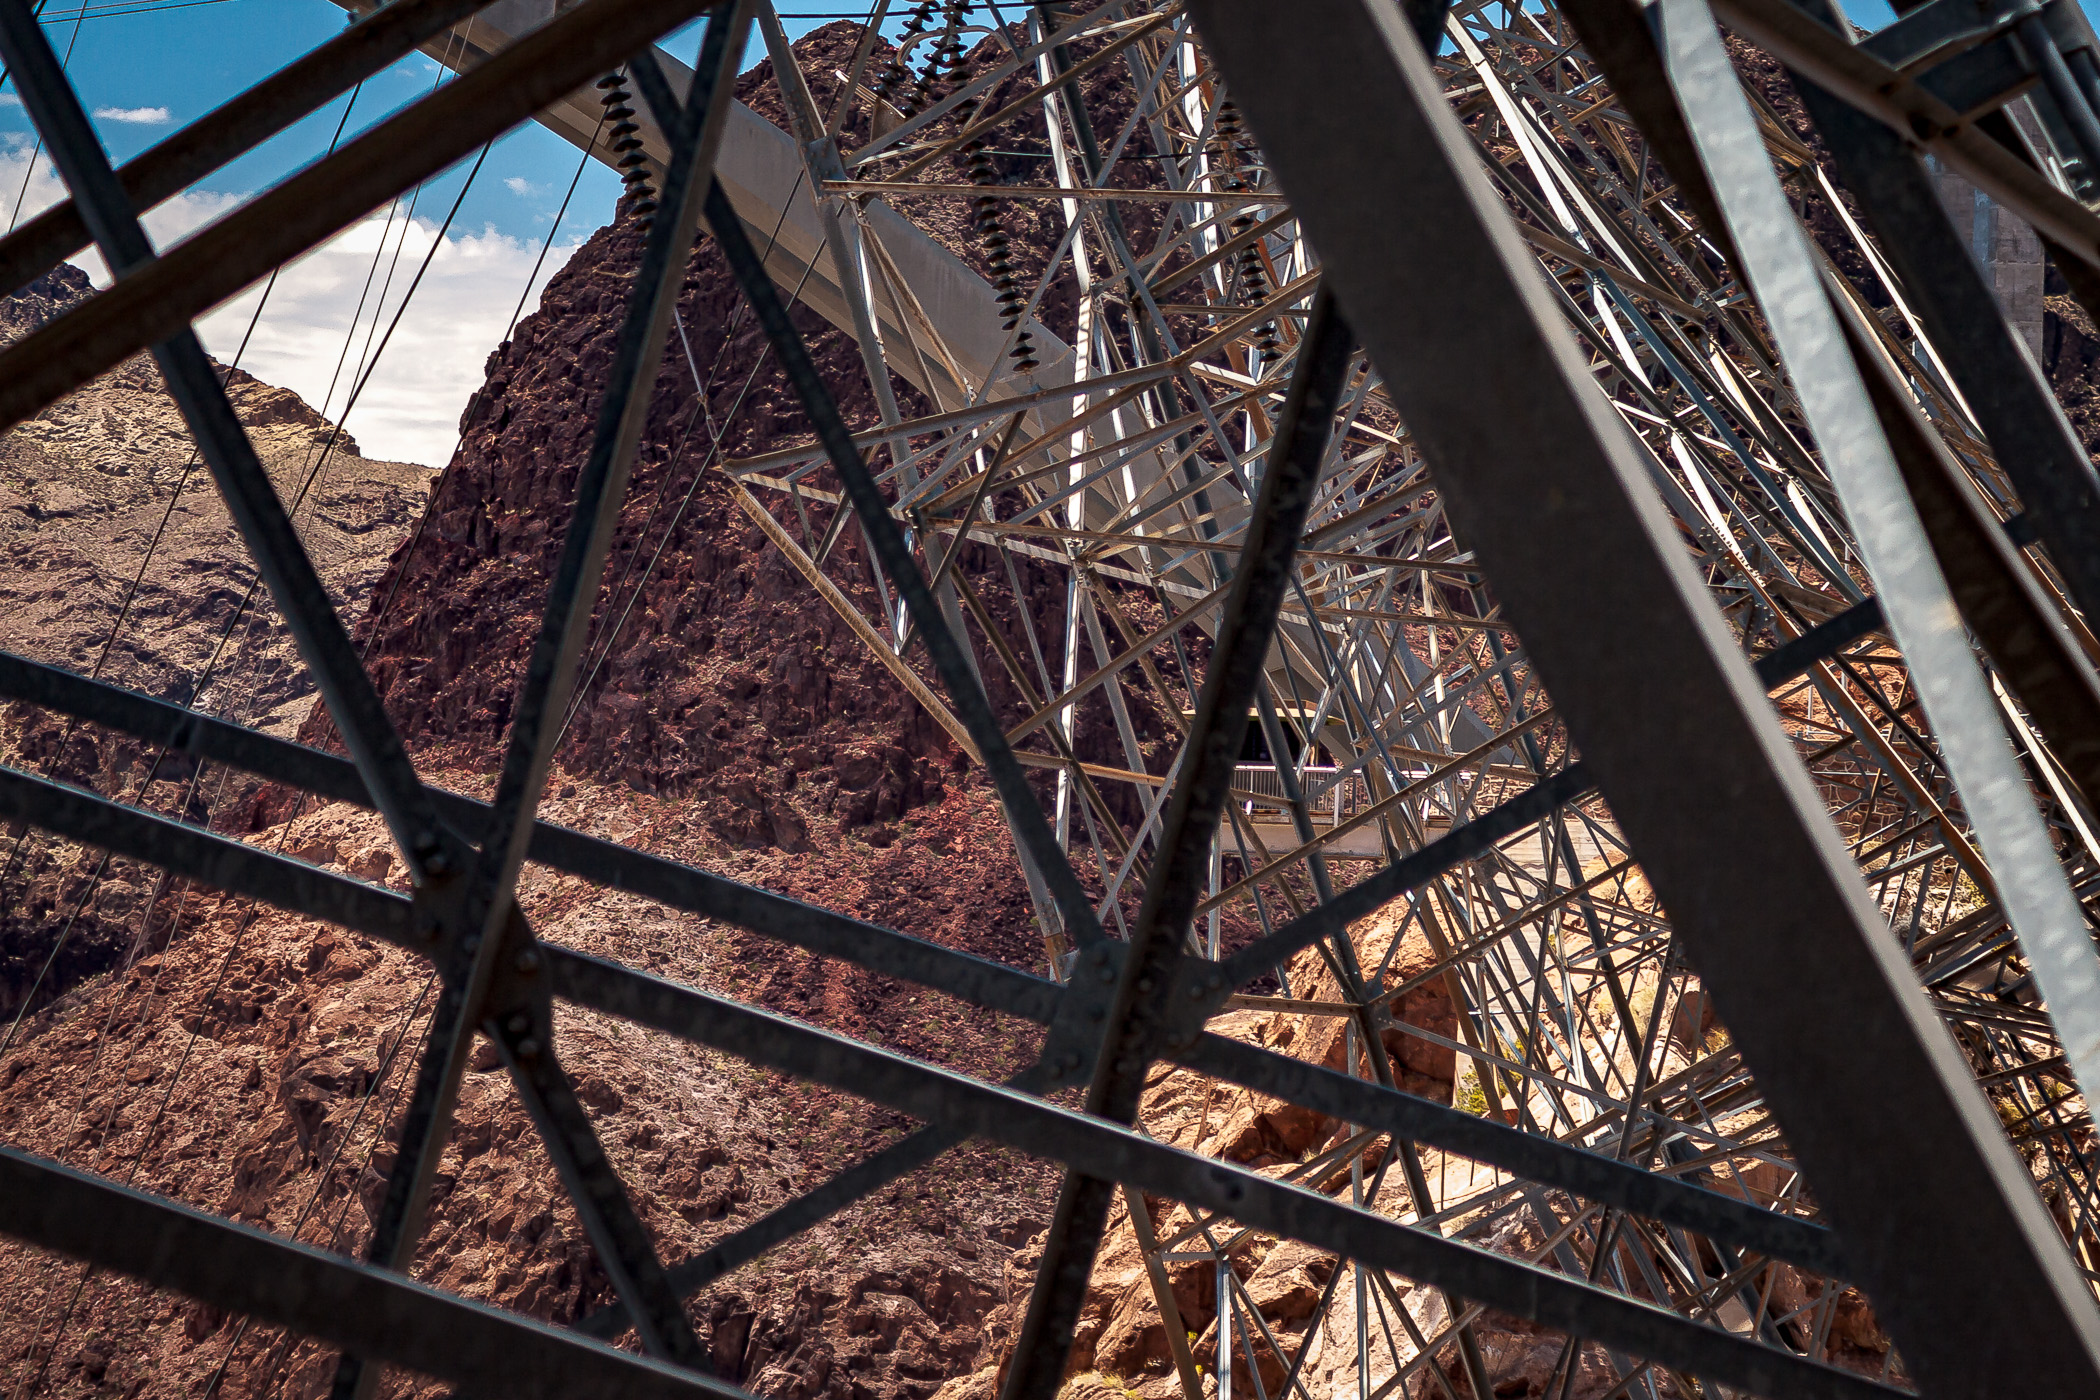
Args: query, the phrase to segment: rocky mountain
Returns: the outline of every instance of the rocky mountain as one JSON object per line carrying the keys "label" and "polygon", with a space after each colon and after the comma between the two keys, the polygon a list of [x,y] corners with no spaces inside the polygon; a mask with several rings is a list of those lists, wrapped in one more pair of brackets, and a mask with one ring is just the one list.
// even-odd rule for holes
{"label": "rocky mountain", "polygon": [[[151,360],[140,355],[0,437],[0,648],[282,734],[295,731],[312,705],[313,686]],[[422,510],[433,474],[424,466],[375,460],[294,394],[233,368],[224,372],[230,399],[294,517],[336,606],[361,604],[392,551]],[[0,866],[0,1017],[11,1018],[34,987],[41,1002],[119,958],[158,878],[122,862],[93,879],[99,859],[9,831]],[[201,819],[232,795],[180,755],[158,762],[135,743],[15,705],[0,709],[0,750],[13,763]],[[68,264],[0,302],[0,342],[17,338],[92,294],[86,274]]]}
{"label": "rocky mountain", "polygon": [[[809,428],[709,241],[696,248],[587,645],[588,676],[560,747],[545,817],[1016,965],[1040,967],[1042,943],[996,803],[950,742],[783,559],[723,483],[719,461],[806,442]],[[432,990],[428,964],[313,923],[177,882],[131,893],[91,961],[65,967],[66,994],[32,1009],[0,1049],[0,1139],[334,1250],[358,1252],[370,1233]],[[393,715],[430,781],[486,794],[559,545],[642,239],[624,216],[590,238],[488,363],[456,456],[421,507],[424,481],[337,451],[309,498],[312,538]],[[1057,1175],[1041,1163],[971,1144],[872,1196],[700,1292],[692,1315],[719,1376],[776,1400],[988,1400],[1017,1328]],[[896,1116],[592,1014],[565,1009],[558,1047],[665,1257],[695,1255],[913,1128]],[[142,363],[0,440],[10,502],[4,645],[88,669],[187,447]],[[8,1244],[0,1244],[0,1384],[10,1395],[317,1400],[333,1371],[328,1350]],[[1033,1059],[1037,1030],[567,876],[528,868],[518,898],[541,935],[996,1080]],[[449,1288],[564,1325],[614,1302],[608,1283],[492,1055],[469,1076],[414,1273]],[[210,495],[192,486],[168,525],[196,566],[152,565],[138,594],[174,640],[113,652],[107,676],[170,695],[195,673],[247,588],[234,545],[208,550]],[[1158,1136],[1281,1176],[1341,1138],[1342,1124],[1166,1069],[1147,1088],[1144,1122]],[[1172,1395],[1167,1335],[1122,1215],[1097,1268],[1074,1358],[1076,1396]],[[377,817],[277,790],[236,788],[189,815],[361,878],[402,883]],[[1250,1235],[1234,1250],[1232,1271],[1280,1343],[1306,1340],[1325,1290],[1353,1297],[1355,1273],[1318,1254]],[[1025,608],[1046,638],[1061,636],[1062,578],[1022,564],[1017,579],[973,545],[957,561],[1017,650]],[[266,628],[219,683],[231,712],[331,744],[328,718],[274,676]],[[110,785],[139,758],[11,715],[16,758]],[[1337,1019],[1243,1010],[1219,1029],[1334,1066],[1347,1054]],[[1481,1324],[1499,1394],[1531,1394],[1559,1345],[1510,1318]],[[794,314],[853,427],[877,419],[858,353],[844,336],[800,309]],[[233,392],[276,471],[326,428],[238,375]],[[1176,1269],[1173,1290],[1200,1363],[1215,1362],[1217,1275],[1206,1263]],[[1452,1054],[1396,1030],[1386,1046],[1414,1091],[1451,1100]],[[827,111],[859,33],[835,24],[796,46]],[[880,607],[858,530],[843,530],[827,571],[870,616]],[[1313,1338],[1315,1393],[1356,1393],[1354,1335]],[[1024,277],[1055,243],[1049,204],[1017,206],[1009,230]],[[961,201],[923,201],[906,211],[983,270]],[[1122,695],[1155,772],[1171,753],[1172,725],[1143,688]],[[68,917],[58,897],[5,926],[26,967]],[[1453,1005],[1434,980],[1394,1008],[1401,1021],[1448,1037]],[[1079,755],[1124,762],[1103,704],[1082,711]],[[1290,971],[1298,996],[1334,1000],[1338,992],[1310,956]],[[994,705],[1011,720],[1027,707],[982,645]],[[1432,1331],[1447,1304],[1420,1288],[1396,1301]],[[768,66],[739,83],[745,101],[778,117]],[[1037,154],[1026,130],[1001,137],[1002,178]],[[1271,1395],[1284,1372],[1266,1339],[1255,1360]],[[1406,1187],[1390,1172],[1370,1188],[1399,1212]],[[86,289],[61,279],[34,292],[56,305]],[[1834,1342],[1873,1352],[1872,1318]],[[1198,1223],[1151,1202],[1163,1235]],[[391,1393],[436,1396],[428,1382],[396,1376]],[[1523,1254],[1542,1242],[1512,1234],[1492,1246]],[[1599,1394],[1586,1360],[1569,1394]],[[1042,314],[1060,332],[1071,310],[1051,299]]]}

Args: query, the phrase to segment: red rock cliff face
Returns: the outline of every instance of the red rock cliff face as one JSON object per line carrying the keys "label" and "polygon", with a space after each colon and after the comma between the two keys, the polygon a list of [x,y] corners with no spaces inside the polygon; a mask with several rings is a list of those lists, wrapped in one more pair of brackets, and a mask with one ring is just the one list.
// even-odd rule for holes
{"label": "red rock cliff face", "polygon": [[[689,264],[679,306],[691,363],[674,335],[594,616],[590,680],[564,737],[547,816],[1009,963],[1040,968],[1043,950],[1004,824],[980,777],[735,505],[718,461],[806,441],[808,427],[706,240]],[[334,1249],[360,1250],[394,1142],[428,967],[339,932],[202,891],[186,890],[163,936],[29,1018],[0,1063],[0,1138]],[[585,453],[642,239],[625,219],[593,236],[490,363],[458,452],[420,525],[359,606],[347,608],[391,712],[434,782],[484,789],[499,752]],[[982,1320],[1004,1303],[1011,1250],[1047,1224],[1056,1176],[1046,1165],[973,1144],[711,1286],[692,1311],[719,1373],[775,1400],[920,1400],[982,1359]],[[577,1012],[556,1041],[666,1258],[694,1254],[914,1126],[868,1105]],[[541,934],[996,1080],[1033,1059],[1038,1031],[714,923],[531,869],[519,901]],[[77,1267],[0,1245],[0,1386],[51,1395],[321,1395],[328,1352],[113,1280],[78,1287]],[[485,1058],[463,1098],[416,1274],[562,1324],[613,1300],[514,1097]],[[277,792],[250,802],[230,823],[304,859],[400,885],[375,817]],[[1001,563],[973,546],[958,563],[1019,653],[1025,607],[1057,669],[1064,577]],[[843,336],[800,310],[795,315],[852,426],[876,421],[857,351]],[[819,101],[829,105],[856,36],[837,26],[802,42]],[[827,570],[872,617],[880,608],[857,529],[845,530]],[[1049,206],[1015,210],[1007,224],[1025,275],[1055,246]],[[1172,729],[1149,695],[1124,687],[1153,771],[1164,768]],[[909,211],[982,267],[958,200]],[[1080,754],[1123,764],[1104,702],[1082,710]],[[984,638],[972,636],[996,707],[1009,722],[1025,710]],[[1002,178],[1038,177],[1025,132],[1003,145]],[[772,111],[768,72],[743,79],[745,99]],[[1134,596],[1127,611],[1141,628],[1159,615]],[[318,712],[300,732],[314,742],[332,737]],[[767,503],[798,534],[790,504]],[[928,406],[900,388],[907,415]]]}
{"label": "red rock cliff face", "polygon": [[[711,239],[700,242],[679,297],[681,325],[652,393],[649,421],[593,622],[588,684],[565,737],[561,757],[574,771],[694,800],[697,818],[732,846],[809,850],[820,826],[877,830],[943,795],[960,773],[957,749],[735,505],[718,462],[812,440],[798,402],[771,360]],[[489,379],[466,413],[464,439],[412,547],[397,556],[359,627],[388,706],[411,741],[475,765],[498,752],[590,438],[643,237],[625,220],[597,233],[550,284],[540,307],[489,360]],[[851,427],[878,423],[861,357],[849,338],[798,306],[793,314]],[[1022,562],[1017,582],[1054,672],[1062,629],[1063,577]],[[975,547],[959,562],[1018,652],[1028,653],[1006,569]],[[842,533],[828,569],[870,616],[882,611],[857,527]],[[821,104],[832,101],[830,71],[851,61],[854,27],[836,24],[800,44]],[[952,202],[911,212],[968,259],[982,261]],[[1118,764],[1105,704],[1084,707],[1081,754]],[[1147,695],[1124,686],[1141,738],[1164,754],[1168,727]],[[980,654],[995,704],[1012,719],[1027,713],[988,646]],[[1042,261],[1044,228],[1015,225],[1017,259]],[[743,79],[742,95],[765,111],[774,95],[766,66]],[[767,492],[782,523],[802,529],[792,504]],[[931,410],[901,382],[898,392],[906,416]],[[821,533],[831,508],[812,506],[809,525]]]}

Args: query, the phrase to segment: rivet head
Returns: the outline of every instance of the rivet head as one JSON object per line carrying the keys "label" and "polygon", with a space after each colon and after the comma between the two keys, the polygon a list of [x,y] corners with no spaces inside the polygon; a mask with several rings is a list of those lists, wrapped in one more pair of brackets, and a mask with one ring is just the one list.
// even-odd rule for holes
{"label": "rivet head", "polygon": [[521,1034],[530,1028],[531,1022],[528,1016],[521,1012],[513,1015],[508,1019],[507,1028],[514,1034]]}
{"label": "rivet head", "polygon": [[540,1046],[536,1039],[528,1037],[518,1041],[514,1052],[519,1060],[529,1060],[536,1059],[540,1052]]}
{"label": "rivet head", "polygon": [[530,975],[536,972],[540,966],[540,956],[536,950],[528,949],[519,953],[515,961],[516,970],[521,974]]}

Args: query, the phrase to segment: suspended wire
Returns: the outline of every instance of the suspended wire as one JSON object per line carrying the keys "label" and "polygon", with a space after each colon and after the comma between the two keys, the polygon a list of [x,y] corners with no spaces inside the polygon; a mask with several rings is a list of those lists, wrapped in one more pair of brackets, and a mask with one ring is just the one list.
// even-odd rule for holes
{"label": "suspended wire", "polygon": [[[641,551],[641,546],[669,489],[677,462],[683,459],[697,415],[706,413],[707,395],[721,369],[727,351],[749,307],[739,298],[719,344],[705,384],[696,383],[695,417],[689,417],[676,453],[668,464],[649,515],[636,535],[636,545],[627,558],[621,576],[607,594],[608,599],[618,599]],[[703,461],[647,569],[612,628],[595,638],[596,654],[579,685],[574,690],[556,742],[557,747],[585,703],[596,676],[654,568],[705,471],[719,451],[720,440],[709,419],[709,431],[713,445],[708,459]],[[767,240],[760,258],[770,257],[806,173],[797,174],[797,180]],[[725,424],[733,419],[749,391],[759,369],[770,356],[770,346],[764,347],[752,370],[724,418]],[[788,301],[793,304],[828,245],[828,234],[809,263]],[[691,357],[680,313],[674,309],[674,316],[690,367]]]}
{"label": "suspended wire", "polygon": [[[432,241],[377,347],[363,364],[341,414],[335,419],[314,470],[317,475],[325,469],[342,437],[348,416],[360,400],[407,309],[437,253],[443,247],[450,228],[493,146],[491,142],[484,145],[465,183]],[[406,234],[406,221],[402,237],[396,244],[395,260],[398,264]],[[379,308],[375,307],[375,319],[367,334],[367,343],[377,326]],[[380,295],[383,303],[385,291],[384,284]],[[389,269],[388,280],[390,284],[393,269]]]}
{"label": "suspended wire", "polygon": [[[429,496],[429,503],[420,515],[379,607],[371,614],[360,659],[367,659],[394,601],[458,457],[466,432],[463,427],[454,449]],[[600,133],[596,131],[586,144],[564,198],[511,313],[502,340],[509,341],[566,214]],[[486,381],[471,398],[461,420],[463,424],[471,423],[487,390]]]}
{"label": "suspended wire", "polygon": [[[7,231],[12,232],[18,222],[26,193],[42,151],[43,137],[40,129],[36,135],[31,153],[26,163],[22,182],[15,200]],[[62,72],[68,67],[80,32],[80,20],[76,17],[61,64]],[[41,0],[37,10],[37,16],[41,22],[43,5]]]}
{"label": "suspended wire", "polygon": [[[289,1232],[294,1239],[320,1200],[334,1167],[356,1131],[357,1122],[379,1087],[387,1078],[405,1038],[407,1025],[413,1024],[413,1010],[420,1007],[434,979],[434,972],[426,983],[391,1050],[381,1057],[381,1065],[360,1103],[357,1116],[345,1130],[334,1158],[320,1170],[312,1191]],[[560,229],[599,134],[594,131],[591,141],[586,144],[565,195],[511,313],[502,340],[509,339]],[[396,569],[393,584],[375,612],[361,654],[361,659],[368,659],[371,647],[379,633],[379,623],[389,610],[429,518],[430,508],[426,507],[402,556],[402,564]],[[273,1393],[281,1378],[281,1368],[301,1338],[295,1333],[284,1331],[265,1370],[263,1383],[256,1390],[257,1395]],[[252,1322],[252,1318],[244,1317],[228,1345],[228,1350],[206,1384],[199,1400],[210,1400],[225,1377]],[[375,1123],[374,1136],[365,1153],[366,1166],[370,1164],[381,1140],[381,1133],[409,1082],[404,1078],[395,1087],[387,1112]],[[334,1249],[341,1239],[350,1197],[346,1196],[344,1208],[334,1220],[327,1247]],[[462,417],[462,422],[470,422],[486,387],[485,383],[476,393]],[[443,486],[443,474],[430,497],[433,507]],[[427,1046],[429,1027],[425,1024],[422,1043]],[[413,296],[414,285],[406,295]]]}
{"label": "suspended wire", "polygon": [[[639,600],[658,563],[677,535],[678,528],[710,466],[719,459],[723,438],[714,432],[712,421],[708,419],[711,441],[708,454],[697,467],[687,489],[641,575],[634,584],[617,619],[605,633],[598,653],[569,708],[557,739],[557,747],[586,703],[585,698]],[[696,384],[697,398],[695,416],[689,419],[677,453],[666,470],[666,486],[677,461],[681,460],[690,440],[692,428],[705,408],[705,387],[700,384],[697,366],[692,361],[689,346],[685,346],[688,368]],[[724,417],[725,424],[734,418],[770,356],[770,346],[763,349]],[[815,264],[813,257],[795,291],[797,296]],[[681,345],[686,341],[681,318],[679,325]],[[629,560],[639,556],[640,537],[647,525],[638,535],[636,552]]]}
{"label": "suspended wire", "polygon": [[75,20],[126,17],[136,15],[189,9],[228,3],[233,0],[141,0],[137,3],[129,3],[119,2],[103,5],[87,5],[41,16],[47,23],[71,19]]}
{"label": "suspended wire", "polygon": [[[386,1049],[362,1094],[350,1122],[342,1129],[327,1161],[319,1165],[314,1186],[285,1234],[294,1241],[321,1201],[326,1186],[357,1134],[369,1105],[390,1078],[413,1025],[422,1017],[422,1009],[438,977],[434,966],[412,1003],[395,1024],[392,1045]],[[254,1320],[252,1315],[243,1315],[223,1357],[203,1388],[198,1400],[211,1400],[235,1359],[240,1346]],[[283,1362],[303,1336],[289,1329],[281,1329],[281,1338],[254,1394],[260,1397],[274,1391]],[[365,1151],[365,1165],[369,1167],[410,1079],[405,1076],[395,1083],[385,1111],[374,1123],[372,1138]],[[338,1212],[325,1247],[333,1253],[340,1242],[348,1208],[357,1197],[354,1190],[345,1193],[343,1210]],[[429,1027],[426,1021],[419,1043],[427,1044]]]}
{"label": "suspended wire", "polygon": [[[491,142],[484,147],[447,216],[445,223],[434,239],[401,303],[388,326],[387,332],[364,366],[364,372],[345,407],[345,417],[370,378],[401,320],[438,249],[443,246],[448,231],[485,161]],[[18,1393],[23,1400],[32,1395],[42,1379],[50,1358],[63,1338],[86,1286],[96,1271],[91,1266],[83,1269],[82,1274],[68,1298],[51,1343],[45,1349],[26,1387]],[[183,1055],[163,1097],[160,1107],[146,1133],[141,1137],[138,1149],[133,1157],[130,1176],[135,1177],[175,1088],[179,1083],[197,1037],[201,1032],[201,1024],[192,1030],[186,1043]],[[191,705],[201,695],[232,633],[251,606],[260,582],[259,578],[251,581],[246,593],[224,631],[211,659],[192,692]],[[318,460],[312,462],[299,491],[288,513],[295,517],[323,472],[330,458],[331,449],[340,438],[342,427],[338,418]],[[240,928],[236,930],[225,958],[205,998],[207,1005],[216,994],[217,989],[244,945],[246,932],[252,925],[261,907],[251,901]],[[106,854],[89,883],[89,888],[75,908],[75,917],[87,904],[108,864],[108,858]],[[140,801],[153,782],[169,749],[164,744],[156,757],[139,792]],[[280,834],[279,847],[283,845],[299,815],[296,810],[291,820],[287,821]],[[353,321],[346,334],[345,357],[350,343],[355,339],[359,317],[353,317]],[[58,946],[62,946],[66,932],[70,931],[72,921],[69,917],[66,930],[62,931],[59,942],[54,948],[53,957],[46,962],[45,972],[55,960]],[[376,272],[377,262],[385,256],[385,239],[383,235],[379,247],[375,251],[373,272]],[[405,239],[405,220],[403,236],[396,241],[393,263],[397,266]],[[149,903],[141,929],[150,928],[153,906],[157,900]],[[258,615],[250,619],[249,638],[253,636],[262,618]],[[202,776],[202,768],[192,778],[190,786],[192,796]],[[10,1027],[8,1040],[11,1041],[21,1019],[19,1009],[14,1025]],[[41,1336],[47,1324],[39,1322],[33,1335]],[[368,272],[366,287],[368,295],[372,272]],[[346,105],[343,121],[347,122],[350,106]],[[23,1010],[33,998],[33,993],[31,998],[24,998]],[[249,334],[253,333],[255,318],[251,319]],[[337,134],[338,140],[343,128],[339,123]],[[392,273],[391,267],[386,281],[390,284]],[[352,91],[352,106],[355,102],[356,92]],[[340,374],[342,363],[339,359],[337,373]],[[260,316],[261,306],[259,302],[256,317]],[[379,309],[375,308],[375,328]],[[0,1043],[0,1053],[4,1053],[4,1043]],[[223,793],[224,779],[222,774],[221,789]],[[207,827],[212,819],[208,812]],[[243,349],[248,338],[244,336]],[[370,332],[366,342],[370,345]],[[33,1345],[32,1356],[37,1351]],[[382,301],[385,293],[382,287]],[[332,386],[329,395],[333,394]]]}
{"label": "suspended wire", "polygon": [[[118,613],[89,677],[99,679],[128,621],[136,595],[165,535],[166,529],[200,459],[195,443],[137,569],[128,585]],[[281,266],[272,270],[229,366],[228,378],[243,358],[283,270]],[[4,891],[31,830],[27,827],[16,837],[5,865],[0,867],[0,896]],[[70,716],[44,773],[47,777],[62,760],[80,721]],[[340,141],[363,87],[362,81],[352,89],[328,148],[331,153]],[[35,986],[18,1011],[14,1024],[18,1026],[22,1012],[34,999]],[[203,691],[204,681],[200,680],[187,703],[194,704]],[[7,1038],[0,1042],[0,1054],[13,1039],[16,1026],[11,1026]],[[39,988],[51,966],[49,959],[35,981]],[[55,960],[58,949],[55,945],[51,959]]]}

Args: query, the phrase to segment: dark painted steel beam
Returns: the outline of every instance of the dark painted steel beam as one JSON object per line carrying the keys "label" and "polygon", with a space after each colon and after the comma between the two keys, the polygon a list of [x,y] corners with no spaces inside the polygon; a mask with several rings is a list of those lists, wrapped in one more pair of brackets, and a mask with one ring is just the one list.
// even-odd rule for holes
{"label": "dark painted steel beam", "polygon": [[[2029,1180],[1867,893],[1801,766],[1589,371],[1397,8],[1380,0],[1315,0],[1285,9],[1238,0],[1193,0],[1191,12],[1323,261],[1324,273],[1435,474],[1453,529],[1476,554],[1689,955],[1742,1048],[1865,1288],[1928,1394],[1988,1396],[2011,1374],[2049,1393],[2084,1393],[2100,1386],[2100,1320]],[[1962,1281],[1992,1278],[1987,1300]]]}
{"label": "dark painted steel beam", "polygon": [[[653,1246],[556,1058],[551,1008],[542,996],[499,1007],[488,1002],[499,959],[509,957],[521,972],[536,955],[513,898],[567,703],[644,427],[700,216],[701,192],[709,186],[749,22],[749,7],[709,16],[687,104],[666,115],[674,150],[615,344],[589,455],[579,472],[570,523],[550,581],[539,633],[517,688],[504,761],[474,868],[448,917],[455,929],[396,1160],[366,1254],[376,1264],[405,1269],[420,1234],[421,1219],[477,1030],[486,1029],[497,1043],[648,1352],[705,1371],[707,1359]],[[345,1354],[334,1384],[339,1400],[368,1393],[376,1375]],[[629,66],[655,68],[646,49]]]}
{"label": "dark painted steel beam", "polygon": [[0,816],[11,822],[27,822],[55,835],[143,861],[228,892],[248,896],[306,916],[327,921],[427,955],[438,947],[438,930],[428,919],[419,919],[411,900],[391,890],[368,884],[138,808],[119,805],[100,795],[0,766]]}
{"label": "dark painted steel beam", "polygon": [[[492,0],[395,0],[266,79],[138,155],[116,171],[133,209],[147,210],[242,155],[489,4]],[[33,217],[0,240],[0,290],[17,290],[92,242],[75,201],[66,200]]]}
{"label": "dark painted steel beam", "polygon": [[[419,888],[447,872],[446,839],[432,806],[267,473],[260,462],[192,328],[183,324],[153,348],[169,394],[175,400],[341,734]],[[154,252],[27,0],[0,0],[0,44],[25,103],[100,249],[120,280],[147,275],[156,265]]]}
{"label": "dark painted steel beam", "polygon": [[[1261,1049],[1203,1033],[1167,1055],[1193,1069],[1351,1121],[1369,1124],[1607,1204],[1827,1273],[1844,1274],[1838,1246],[1826,1229],[1670,1178],[1654,1176],[1597,1154]],[[153,863],[173,873],[364,933],[424,956],[445,956],[445,932],[417,916],[409,900],[394,892],[64,785],[0,767],[0,819],[29,822],[60,836]],[[673,1284],[686,1293],[862,1195],[928,1162],[952,1142],[941,1129],[929,1129],[854,1169],[746,1238],[732,1239],[673,1273]],[[1033,1091],[1040,1079],[1033,1070],[1015,1085]]]}
{"label": "dark painted steel beam", "polygon": [[[666,905],[726,922],[824,956],[846,959],[879,974],[913,981],[981,1006],[1046,1024],[1052,1020],[1061,991],[1056,984],[1028,972],[540,820],[534,825],[529,858],[610,888],[629,890]],[[0,698],[25,701],[131,734],[153,744],[221,763],[328,798],[370,807],[370,799],[353,765],[338,757],[0,651]],[[441,817],[460,831],[485,830],[489,804],[431,787]]]}
{"label": "dark painted steel beam", "polygon": [[547,1400],[602,1400],[611,1394],[635,1400],[749,1400],[734,1387],[622,1352],[567,1331],[463,1298],[328,1252],[219,1218],[8,1147],[0,1147],[0,1232],[267,1323],[456,1384],[472,1393]]}
{"label": "dark painted steel beam", "polygon": [[[1101,1026],[1085,1103],[1088,1113],[1119,1123],[1135,1123],[1147,1074],[1173,1025],[1173,998],[1184,989],[1175,975],[1245,733],[1250,706],[1263,680],[1277,617],[1293,577],[1297,547],[1312,501],[1355,342],[1324,289],[1315,297],[1215,634],[1215,640],[1166,809],[1146,890]],[[1117,1187],[1117,1180],[1074,1169],[1064,1179],[1002,1393],[1006,1400],[1052,1400],[1063,1383],[1068,1353]]]}
{"label": "dark painted steel beam", "polygon": [[622,1178],[612,1164],[571,1079],[562,1067],[552,1045],[539,1043],[538,1036],[552,1034],[551,1009],[542,1005],[538,1024],[518,1024],[516,1019],[489,1025],[493,1040],[542,1141],[547,1144],[565,1189],[617,1294],[628,1325],[638,1333],[644,1352],[673,1362],[684,1369],[713,1374],[685,1311],[682,1296],[658,1256],[653,1237],[635,1209]]}
{"label": "dark painted steel beam", "polygon": [[[1452,1242],[1247,1171],[1163,1146],[1137,1133],[771,1015],[560,950],[550,950],[549,968],[572,1000],[861,1095],[947,1127],[1102,1172],[1363,1262],[1440,1284],[1521,1315],[1765,1394],[1859,1400],[1900,1393],[1522,1262]],[[506,1393],[568,1395],[579,1385],[619,1386],[619,1394],[740,1394],[731,1388],[576,1340],[561,1348],[562,1333],[457,1299],[407,1280],[0,1148],[0,1231],[436,1376]],[[633,1369],[608,1373],[586,1369],[605,1356]]]}
{"label": "dark painted steel beam", "polygon": [[12,426],[136,352],[175,333],[202,313],[346,227],[402,190],[439,172],[554,101],[626,61],[637,50],[722,0],[584,0],[500,54],[168,250],[155,262],[0,353],[0,428]]}
{"label": "dark painted steel beam", "polygon": [[1166,1057],[1198,1072],[1343,1121],[1492,1165],[1510,1174],[1809,1269],[1829,1277],[1850,1277],[1842,1244],[1829,1228],[1751,1205],[1745,1201],[1582,1148],[1214,1033],[1203,1033],[1189,1049],[1169,1052]]}
{"label": "dark painted steel beam", "polygon": [[[1205,1034],[1168,1057],[1203,1072],[1352,1121],[1368,1123],[1592,1199],[1826,1272],[1840,1272],[1838,1248],[1827,1230],[1668,1178],[1652,1176],[1590,1152],[1282,1056]],[[27,821],[60,836],[153,863],[178,875],[349,928],[428,957],[445,955],[443,931],[416,917],[411,902],[397,893],[48,780],[0,768],[0,820]],[[946,1147],[928,1140],[884,1153],[886,1175],[870,1179],[854,1196],[914,1169]],[[774,1235],[759,1244],[748,1240],[723,1253],[739,1264],[784,1236]],[[848,1196],[823,1213],[851,1202]]]}

